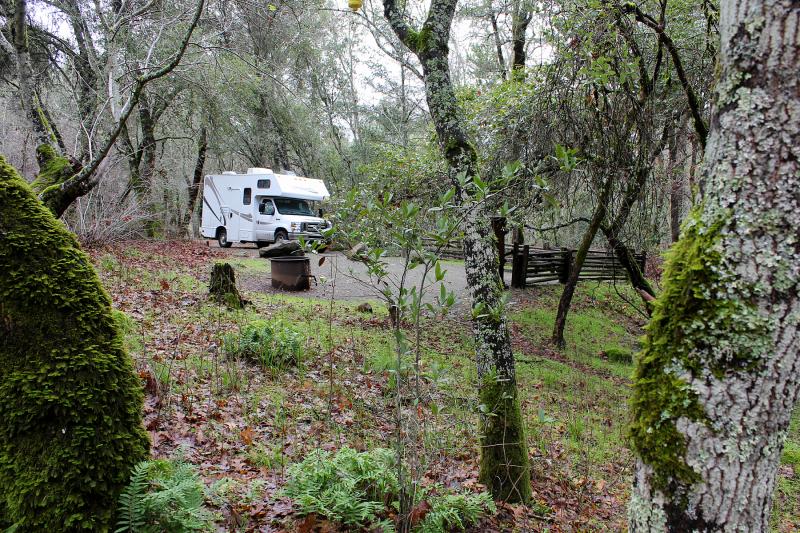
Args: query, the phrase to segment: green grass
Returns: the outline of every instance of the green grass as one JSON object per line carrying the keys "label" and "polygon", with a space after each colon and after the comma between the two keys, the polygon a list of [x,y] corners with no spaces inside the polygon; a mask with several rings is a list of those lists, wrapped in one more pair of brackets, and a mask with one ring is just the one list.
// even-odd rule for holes
{"label": "green grass", "polygon": [[262,258],[242,258],[232,257],[225,260],[229,263],[238,271],[241,271],[249,273],[269,273],[271,270],[270,260]]}
{"label": "green grass", "polygon": [[778,477],[774,495],[771,530],[785,532],[800,530],[800,406],[797,406],[792,418],[781,461],[781,467],[782,475]]}
{"label": "green grass", "polygon": [[[144,309],[135,321],[123,318],[127,346],[138,357],[148,359],[161,386],[171,386],[175,394],[190,393],[196,380],[214,381],[214,392],[223,398],[239,393],[245,420],[252,428],[268,423],[277,429],[275,436],[242,448],[242,458],[259,467],[276,470],[295,457],[284,456],[281,433],[305,432],[313,424],[324,426],[329,388],[325,371],[330,350],[335,347],[334,392],[352,417],[352,426],[335,428],[337,441],[361,449],[390,445],[393,433],[385,421],[391,418],[393,403],[388,376],[395,370],[396,358],[391,329],[368,320],[371,316],[385,319],[388,314],[382,303],[370,302],[375,314],[365,315],[354,310],[361,301],[333,303],[290,295],[247,292],[246,296],[253,304],[235,312],[202,299],[178,311],[158,308]],[[634,364],[602,357],[603,351],[620,348],[636,352],[642,320],[631,305],[622,300],[610,284],[580,283],[566,327],[567,348],[554,361],[549,341],[561,286],[536,287],[526,291],[526,304],[512,307],[509,316],[527,342],[526,352],[517,352],[517,374],[534,474],[572,485],[576,479],[604,480],[620,502],[627,497],[633,458],[626,445],[629,383]],[[460,458],[477,456],[477,383],[471,327],[467,319],[437,318],[423,320],[421,364],[426,383],[435,384],[432,395],[419,406],[429,423],[419,445],[432,457]],[[296,369],[277,375],[264,374],[254,365],[217,363],[207,345],[220,343],[222,336],[257,320],[286,321],[304,335],[306,355]],[[159,265],[153,271],[125,265],[126,252],[122,257],[104,256],[97,262],[107,286],[124,285],[125,290],[160,291],[164,279],[172,290],[204,295],[207,286],[179,267]],[[784,466],[776,487],[773,520],[776,532],[800,529],[800,412],[795,412],[782,461]],[[179,331],[202,330],[206,343],[179,345],[181,357],[170,369],[168,361],[152,361],[152,344],[162,338],[171,342]],[[268,260],[230,257],[229,262],[244,275],[259,276],[269,272]],[[381,382],[382,394],[364,394],[363,381]],[[314,402],[298,402],[299,389],[305,389]],[[195,377],[181,385],[182,369],[188,369]],[[637,299],[628,289],[618,288],[633,303]]]}

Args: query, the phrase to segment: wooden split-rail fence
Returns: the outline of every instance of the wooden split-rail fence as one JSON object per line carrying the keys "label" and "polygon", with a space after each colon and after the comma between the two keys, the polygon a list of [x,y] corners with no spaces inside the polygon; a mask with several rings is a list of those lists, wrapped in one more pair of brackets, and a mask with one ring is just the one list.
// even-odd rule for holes
{"label": "wooden split-rail fence", "polygon": [[[512,272],[511,286],[517,288],[523,288],[531,284],[554,282],[566,283],[570,272],[575,262],[576,249],[560,249],[556,250],[531,248],[527,245],[522,246],[514,245],[511,252]],[[628,277],[627,271],[612,251],[598,250],[589,250],[582,266],[579,276],[579,281],[587,280],[610,281],[625,281]],[[643,273],[646,266],[646,254],[642,252],[633,255]]]}
{"label": "wooden split-rail fence", "polygon": [[[564,284],[575,261],[576,249],[547,249],[535,248],[528,245],[502,245],[502,254],[500,263],[501,273],[505,270],[505,264],[511,263],[511,287],[520,288],[535,284],[557,282]],[[589,280],[608,281],[627,281],[628,273],[612,251],[598,250],[589,250],[579,275],[579,281]],[[455,242],[439,250],[440,257],[454,259],[464,259],[463,248],[460,242]],[[633,255],[643,273],[646,266],[646,254],[642,252]],[[499,252],[501,244],[497,245]]]}

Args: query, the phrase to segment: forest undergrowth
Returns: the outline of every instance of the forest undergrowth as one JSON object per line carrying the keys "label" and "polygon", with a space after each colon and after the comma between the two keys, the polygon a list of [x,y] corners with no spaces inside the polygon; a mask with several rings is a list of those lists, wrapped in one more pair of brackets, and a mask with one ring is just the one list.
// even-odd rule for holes
{"label": "forest undergrowth", "polygon": [[[346,531],[318,516],[301,516],[293,502],[283,495],[288,468],[318,449],[331,452],[347,447],[360,451],[392,447],[395,434],[393,386],[410,368],[397,368],[388,312],[374,300],[371,314],[356,309],[362,301],[330,301],[244,290],[248,306],[235,312],[207,299],[208,277],[214,262],[228,257],[240,276],[269,285],[267,260],[235,258],[236,250],[222,250],[194,242],[141,241],[88,250],[121,318],[127,345],[146,390],[145,419],[154,458],[178,458],[195,466],[206,488],[205,500],[214,513],[216,528],[227,531]],[[627,288],[595,283],[580,284],[567,328],[567,348],[557,352],[548,342],[561,285],[515,291],[509,310],[532,468],[534,503],[528,507],[498,503],[498,514],[471,527],[473,531],[620,531],[626,529],[626,505],[634,462],[625,437],[630,376],[644,318],[620,296],[632,296]],[[421,399],[417,406],[403,406],[422,428],[412,450],[424,469],[421,484],[461,492],[481,492],[478,478],[477,396],[469,320],[455,309],[446,317],[428,317],[422,324]],[[800,524],[800,421],[795,413],[776,491],[773,526],[776,531],[796,531]]]}

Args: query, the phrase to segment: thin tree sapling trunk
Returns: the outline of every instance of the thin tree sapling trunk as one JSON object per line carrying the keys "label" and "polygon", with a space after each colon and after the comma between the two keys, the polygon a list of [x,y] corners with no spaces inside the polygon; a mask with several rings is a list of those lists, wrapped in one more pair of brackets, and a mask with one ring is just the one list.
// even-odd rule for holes
{"label": "thin tree sapling trunk", "polygon": [[567,317],[578,281],[580,273],[590,248],[606,214],[614,181],[610,175],[605,181],[597,202],[594,213],[575,255],[575,259],[571,262],[569,273],[560,298],[552,338],[553,344],[562,349],[565,345],[564,333]]}
{"label": "thin tree sapling trunk", "polygon": [[422,28],[418,31],[410,26],[395,0],[384,0],[384,14],[398,38],[417,56],[422,66],[427,100],[441,151],[448,163],[451,178],[457,190],[456,197],[464,216],[464,252],[467,283],[474,311],[473,326],[482,410],[480,480],[489,488],[494,498],[514,502],[529,502],[531,494],[528,452],[518,395],[514,360],[508,327],[503,306],[503,286],[499,277],[497,256],[489,214],[483,202],[474,198],[469,192],[477,172],[477,154],[467,135],[462,111],[457,102],[450,76],[448,42],[457,0],[433,0]]}

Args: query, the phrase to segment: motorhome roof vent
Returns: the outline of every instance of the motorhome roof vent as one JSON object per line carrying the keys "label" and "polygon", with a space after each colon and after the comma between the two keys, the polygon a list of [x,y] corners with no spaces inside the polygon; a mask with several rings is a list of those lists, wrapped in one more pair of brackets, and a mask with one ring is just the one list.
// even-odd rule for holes
{"label": "motorhome roof vent", "polygon": [[272,173],[272,169],[267,168],[255,167],[253,168],[248,168],[247,170],[247,174],[270,174]]}
{"label": "motorhome roof vent", "polygon": [[235,175],[238,174],[234,171],[224,171],[223,170],[222,175]]}
{"label": "motorhome roof vent", "polygon": [[294,171],[288,170],[283,170],[284,174],[290,176],[297,176],[297,175]]}

